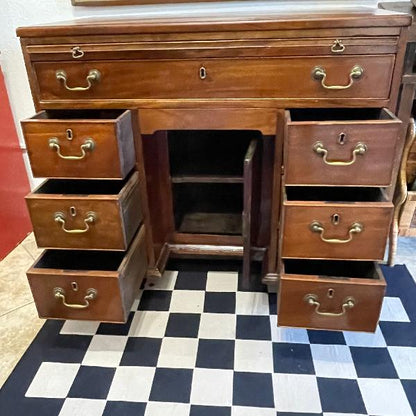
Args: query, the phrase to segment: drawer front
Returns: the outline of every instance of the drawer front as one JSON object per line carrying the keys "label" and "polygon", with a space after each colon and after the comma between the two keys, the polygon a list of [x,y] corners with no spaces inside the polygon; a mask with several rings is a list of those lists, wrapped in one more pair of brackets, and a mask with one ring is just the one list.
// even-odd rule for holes
{"label": "drawer front", "polygon": [[375,121],[370,122],[344,123],[318,122],[314,123],[296,123],[288,125],[286,148],[285,178],[286,184],[293,185],[309,184],[324,185],[389,186],[391,183],[396,144],[399,137],[401,121],[397,120]]}
{"label": "drawer front", "polygon": [[[295,203],[291,204],[287,202],[284,206],[284,220],[282,256],[289,258],[342,259],[356,259],[383,260],[385,247],[393,211],[392,203],[353,203],[349,204],[323,203]],[[338,218],[338,224],[333,224],[334,218]]]}
{"label": "drawer front", "polygon": [[69,61],[75,59],[79,61],[104,60],[163,59],[189,59],[221,57],[260,57],[328,55],[359,55],[392,54],[397,52],[398,36],[370,36],[354,37],[342,36],[342,41],[335,38],[321,38],[267,39],[249,39],[238,36],[233,40],[229,39],[225,42],[211,39],[187,41],[180,40],[164,42],[160,40],[155,44],[154,40],[149,42],[139,42],[85,43],[80,42],[72,46],[67,44],[27,45],[26,50],[30,56],[30,60],[34,62],[57,61]]}
{"label": "drawer front", "polygon": [[[26,272],[38,312],[41,318],[92,320],[121,323],[127,320],[131,306],[139,289],[147,268],[147,263],[144,234],[143,226],[122,261],[118,270],[94,270],[82,271],[82,266],[77,270],[80,256],[73,252],[73,270],[65,268],[59,269],[57,265],[53,268],[44,268],[37,265],[43,261],[45,254]],[[107,256],[106,252],[100,255]]]}
{"label": "drawer front", "polygon": [[41,248],[93,249],[112,250],[126,250],[143,218],[141,208],[137,174],[134,174],[125,186],[130,188],[128,193],[117,195],[84,196],[39,194],[33,192],[26,197],[27,204],[37,244]]}
{"label": "drawer front", "polygon": [[[364,98],[385,99],[389,97],[391,79],[394,62],[394,54],[374,56],[306,57],[258,59],[223,59],[139,61],[112,62],[108,61],[72,62],[44,62],[34,63],[34,68],[36,73],[40,100],[48,101],[65,100],[139,99],[216,98],[283,98],[281,97],[322,99],[335,98]],[[335,89],[329,87],[346,87]]]}
{"label": "drawer front", "polygon": [[[321,274],[313,275],[291,274],[287,273],[283,270],[280,280],[278,299],[278,324],[282,326],[301,327],[315,329],[342,330],[374,332],[378,322],[386,285],[383,275],[378,265],[374,264],[375,277],[371,278],[344,277],[340,278],[325,275],[325,271],[323,267]],[[349,269],[349,265],[344,265],[346,273]]]}
{"label": "drawer front", "polygon": [[121,117],[115,120],[105,120],[101,119],[93,120],[64,120],[42,119],[42,112],[33,118],[22,122],[22,128],[27,147],[33,175],[37,177],[66,178],[98,178],[123,179],[135,165],[135,156],[133,134],[130,111],[126,111]]}

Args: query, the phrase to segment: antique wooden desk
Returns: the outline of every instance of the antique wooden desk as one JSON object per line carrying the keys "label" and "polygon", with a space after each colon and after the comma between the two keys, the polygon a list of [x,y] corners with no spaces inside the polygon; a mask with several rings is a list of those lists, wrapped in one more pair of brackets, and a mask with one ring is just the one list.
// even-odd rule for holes
{"label": "antique wooden desk", "polygon": [[40,317],[124,322],[143,276],[160,276],[170,256],[242,257],[245,285],[253,278],[249,270],[253,261],[261,261],[263,283],[279,285],[279,325],[369,331],[375,330],[386,285],[377,262],[383,258],[393,210],[393,189],[403,145],[403,126],[396,112],[409,16],[380,10],[352,10],[334,13],[245,15],[183,19],[137,19],[87,20],[18,29],[37,113],[22,124],[34,176],[50,178],[26,197],[38,246],[47,249],[27,273]]}

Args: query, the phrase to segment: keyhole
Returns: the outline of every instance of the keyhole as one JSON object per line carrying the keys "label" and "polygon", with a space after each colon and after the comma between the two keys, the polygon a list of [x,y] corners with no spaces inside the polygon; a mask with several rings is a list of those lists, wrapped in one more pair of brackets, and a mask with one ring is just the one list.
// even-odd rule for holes
{"label": "keyhole", "polygon": [[76,290],[77,292],[79,288],[77,282],[71,282],[71,284],[72,290],[76,292]]}
{"label": "keyhole", "polygon": [[338,139],[338,143],[341,145],[345,144],[346,140],[346,134],[344,133],[340,133]]}
{"label": "keyhole", "polygon": [[66,132],[67,140],[72,140],[73,138],[73,133],[71,129],[67,129]]}
{"label": "keyhole", "polygon": [[335,225],[338,225],[340,221],[340,215],[338,214],[333,214],[331,218],[331,222]]}
{"label": "keyhole", "polygon": [[327,293],[328,298],[333,298],[334,294],[334,289],[330,288]]}
{"label": "keyhole", "polygon": [[205,67],[203,65],[199,70],[199,76],[201,80],[207,79],[206,78],[207,76],[207,72]]}
{"label": "keyhole", "polygon": [[74,217],[77,215],[77,212],[75,207],[73,206],[71,206],[69,210],[71,216]]}

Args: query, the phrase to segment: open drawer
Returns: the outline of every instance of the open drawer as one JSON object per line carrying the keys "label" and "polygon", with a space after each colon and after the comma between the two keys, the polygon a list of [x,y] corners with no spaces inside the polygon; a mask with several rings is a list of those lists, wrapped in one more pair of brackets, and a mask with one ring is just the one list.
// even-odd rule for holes
{"label": "open drawer", "polygon": [[364,260],[383,260],[385,248],[393,211],[393,205],[386,196],[382,188],[319,187],[286,187],[283,204],[283,229],[282,258],[339,259]]}
{"label": "open drawer", "polygon": [[69,178],[114,179],[122,179],[131,171],[135,164],[135,153],[131,111],[115,110],[46,110],[38,113],[34,116],[21,122],[23,132],[34,177]]}
{"label": "open drawer", "polygon": [[145,241],[145,229],[143,225],[132,243],[127,253],[118,252],[46,250],[36,261],[27,273],[29,282],[38,312],[41,318],[88,320],[95,320],[107,322],[126,322],[130,309],[147,269],[147,263]]}
{"label": "open drawer", "polygon": [[378,322],[386,285],[382,272],[378,264],[373,262],[366,262],[310,260],[283,260],[282,264],[278,297],[278,324],[283,326],[300,327],[315,329],[344,330],[374,332]]}
{"label": "open drawer", "polygon": [[46,181],[25,197],[31,219],[37,245],[42,248],[94,249],[111,250],[126,250],[143,218],[141,204],[138,173],[134,172],[129,178],[123,181],[76,180],[50,179]]}
{"label": "open drawer", "polygon": [[293,109],[286,112],[285,163],[285,184],[290,185],[315,185],[386,186],[391,185],[396,145],[400,135],[401,121],[387,109],[356,109],[339,108],[335,109]]}

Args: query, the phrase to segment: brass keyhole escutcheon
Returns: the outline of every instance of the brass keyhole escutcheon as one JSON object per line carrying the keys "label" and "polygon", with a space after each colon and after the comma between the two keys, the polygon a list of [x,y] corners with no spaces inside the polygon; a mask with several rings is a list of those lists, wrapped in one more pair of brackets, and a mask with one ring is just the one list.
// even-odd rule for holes
{"label": "brass keyhole escutcheon", "polygon": [[203,66],[201,66],[199,70],[199,76],[201,80],[202,80],[206,79],[207,75],[207,71],[205,67]]}
{"label": "brass keyhole escutcheon", "polygon": [[330,288],[329,290],[328,288],[327,297],[331,299],[334,297],[334,291],[335,293],[334,289]]}
{"label": "brass keyhole escutcheon", "polygon": [[347,135],[345,133],[341,132],[338,137],[338,144],[343,145],[347,142],[346,141]]}
{"label": "brass keyhole escutcheon", "polygon": [[69,210],[70,214],[70,216],[75,217],[77,214],[76,207],[72,206],[71,206]]}
{"label": "brass keyhole escutcheon", "polygon": [[71,287],[73,291],[77,292],[79,290],[78,283],[74,281],[75,282],[71,282]]}
{"label": "brass keyhole escutcheon", "polygon": [[67,129],[66,132],[66,136],[67,140],[71,141],[73,138],[73,133],[72,129]]}
{"label": "brass keyhole escutcheon", "polygon": [[340,215],[336,213],[331,216],[331,221],[333,225],[338,225],[340,221]]}

